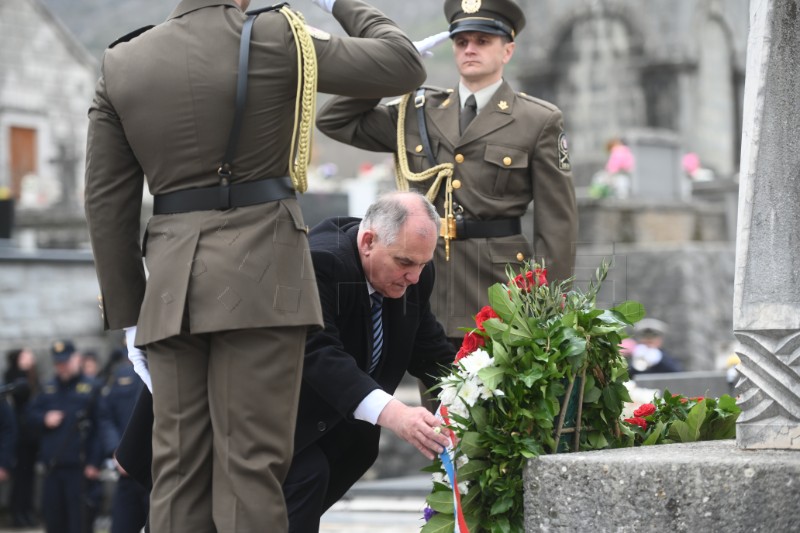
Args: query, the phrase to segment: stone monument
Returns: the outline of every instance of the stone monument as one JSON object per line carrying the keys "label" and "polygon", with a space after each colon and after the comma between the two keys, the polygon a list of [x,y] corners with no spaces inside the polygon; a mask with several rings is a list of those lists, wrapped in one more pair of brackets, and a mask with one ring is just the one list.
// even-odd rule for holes
{"label": "stone monument", "polygon": [[741,345],[739,371],[742,377],[737,385],[742,411],[737,424],[737,443],[740,448],[800,449],[800,103],[800,2],[796,0],[753,0],[746,79],[734,300],[734,332]]}

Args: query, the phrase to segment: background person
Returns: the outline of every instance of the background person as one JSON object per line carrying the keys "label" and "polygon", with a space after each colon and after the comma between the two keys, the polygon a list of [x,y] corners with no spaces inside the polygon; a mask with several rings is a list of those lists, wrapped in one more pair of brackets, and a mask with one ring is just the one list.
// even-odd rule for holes
{"label": "background person", "polygon": [[78,533],[82,531],[84,515],[84,498],[86,494],[86,482],[98,478],[102,459],[97,438],[97,398],[99,393],[93,381],[82,375],[80,371],[81,356],[71,341],[60,341],[53,344],[52,353],[56,376],[45,383],[40,394],[32,401],[28,415],[31,424],[42,433],[39,460],[45,465],[41,509],[47,533]]}
{"label": "background person", "polygon": [[39,446],[39,433],[29,423],[27,413],[31,401],[39,392],[40,386],[35,354],[28,348],[18,348],[7,351],[7,365],[4,377],[5,384],[13,387],[9,397],[12,404],[17,425],[17,434],[9,504],[11,512],[11,524],[15,527],[35,527],[38,523],[33,503],[34,495],[34,485],[36,477],[35,467]]}
{"label": "background person", "polygon": [[[284,531],[288,520],[280,485],[290,465],[306,329],[323,325],[303,220],[295,195],[295,185],[303,189],[309,130],[296,120],[298,92],[303,96],[301,120],[312,116],[315,79],[318,91],[378,98],[408,91],[425,78],[420,56],[403,32],[379,11],[359,0],[314,0],[337,19],[349,36],[337,37],[306,28],[291,10],[263,12],[254,22],[250,39],[247,97],[235,122],[239,53],[249,0],[182,0],[165,23],[127,35],[105,52],[100,80],[89,113],[85,203],[107,330],[125,328],[130,351],[145,378],[147,365],[152,372],[154,421],[151,526],[157,532]],[[140,245],[139,223],[144,176],[154,198],[154,215],[148,222],[145,247]],[[147,283],[141,257],[147,256]],[[147,349],[146,360],[136,347]]]}
{"label": "background person", "polygon": [[660,320],[651,318],[644,318],[634,326],[634,338],[637,344],[631,351],[629,362],[629,372],[632,377],[638,374],[648,374],[672,372],[677,372],[683,370],[681,363],[670,355],[663,347],[664,337],[668,330],[667,324]]}

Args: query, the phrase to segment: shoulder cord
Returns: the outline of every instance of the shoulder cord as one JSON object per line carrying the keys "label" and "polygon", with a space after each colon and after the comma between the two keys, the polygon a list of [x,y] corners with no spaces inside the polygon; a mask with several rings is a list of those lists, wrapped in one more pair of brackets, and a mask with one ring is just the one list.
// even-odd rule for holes
{"label": "shoulder cord", "polygon": [[297,45],[298,77],[298,86],[295,109],[295,116],[290,153],[289,170],[293,185],[296,191],[303,193],[308,189],[308,165],[310,160],[314,121],[316,109],[317,77],[317,62],[316,51],[307,29],[302,15],[284,6],[279,10],[287,19]]}
{"label": "shoulder cord", "polygon": [[395,154],[396,178],[397,189],[401,191],[409,191],[409,182],[422,182],[436,176],[433,183],[425,195],[430,202],[434,203],[438,194],[443,179],[446,179],[444,206],[445,217],[442,223],[441,234],[444,238],[445,244],[446,259],[449,260],[449,250],[450,240],[455,237],[455,220],[453,212],[453,195],[452,179],[454,172],[454,163],[442,163],[417,173],[412,172],[409,167],[405,141],[405,126],[406,110],[412,94],[408,93],[402,97],[398,110],[397,137],[397,150]]}

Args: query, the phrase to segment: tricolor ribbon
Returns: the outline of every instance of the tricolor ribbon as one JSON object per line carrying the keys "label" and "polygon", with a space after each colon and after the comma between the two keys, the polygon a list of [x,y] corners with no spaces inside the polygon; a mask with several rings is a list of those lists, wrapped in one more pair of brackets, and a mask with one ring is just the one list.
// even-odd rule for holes
{"label": "tricolor ribbon", "polygon": [[[460,493],[458,489],[456,470],[453,460],[454,450],[456,442],[456,437],[453,431],[449,427],[446,430],[451,443],[439,456],[447,474],[452,488],[453,494],[454,515],[455,519],[454,529],[454,533],[470,533],[463,514],[461,502]],[[444,404],[441,404],[437,410],[437,414],[443,421],[448,426],[450,425],[447,408]]]}

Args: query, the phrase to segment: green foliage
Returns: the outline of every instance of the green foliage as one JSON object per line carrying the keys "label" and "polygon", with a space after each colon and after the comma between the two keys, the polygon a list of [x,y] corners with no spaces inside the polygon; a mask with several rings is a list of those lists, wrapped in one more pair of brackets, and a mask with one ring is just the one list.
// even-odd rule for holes
{"label": "green foliage", "polygon": [[735,399],[728,395],[724,395],[719,398],[688,397],[665,390],[661,397],[655,396],[652,403],[642,405],[634,413],[634,417],[625,419],[627,437],[631,445],[648,445],[730,439],[735,437],[735,424],[741,410],[736,404]]}
{"label": "green foliage", "polygon": [[[624,402],[630,400],[624,383],[628,380],[626,360],[619,353],[619,343],[625,336],[624,329],[645,315],[642,306],[635,302],[626,302],[608,310],[595,308],[595,297],[610,267],[605,263],[598,269],[597,279],[586,292],[568,289],[568,282],[547,284],[542,269],[536,264],[527,265],[518,274],[507,266],[509,283],[493,285],[487,292],[493,317],[484,316],[467,335],[478,335],[484,347],[468,353],[459,352],[459,357],[478,357],[482,349],[487,364],[470,374],[466,359],[458,361],[452,373],[442,381],[440,396],[450,409],[451,427],[459,438],[455,453],[458,481],[470,487],[462,497],[462,506],[471,531],[502,533],[523,530],[522,470],[530,457],[572,449],[572,434],[566,438],[559,435],[558,423],[568,388],[574,388],[573,401],[564,426],[575,427],[578,399],[583,395],[578,446],[581,451],[624,445],[628,434],[620,431],[619,422]],[[438,512],[421,530],[426,533],[453,526],[452,491],[445,483],[435,483],[427,503]],[[484,388],[481,398],[463,392],[476,384]],[[438,458],[433,471],[441,471]]]}

